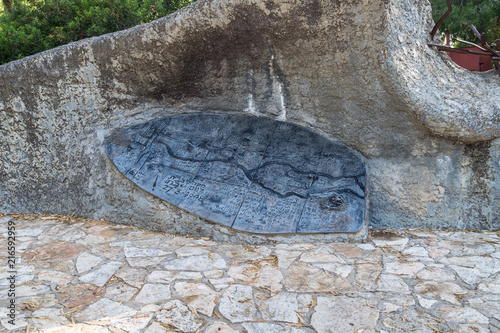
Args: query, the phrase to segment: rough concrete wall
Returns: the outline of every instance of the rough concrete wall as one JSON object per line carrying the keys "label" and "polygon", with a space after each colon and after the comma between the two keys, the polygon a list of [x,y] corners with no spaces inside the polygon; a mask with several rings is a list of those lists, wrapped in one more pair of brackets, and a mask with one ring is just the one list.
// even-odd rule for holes
{"label": "rough concrete wall", "polygon": [[496,73],[469,73],[457,67],[445,56],[426,46],[432,26],[429,3],[425,0],[355,1],[308,0],[304,1],[280,0],[200,0],[193,5],[160,20],[124,31],[74,43],[8,64],[0,67],[0,211],[72,214],[134,224],[176,233],[239,238],[223,228],[213,226],[144,192],[120,174],[105,155],[103,139],[113,129],[168,115],[196,112],[244,112],[297,123],[358,150],[366,159],[370,197],[369,220],[374,227],[414,227],[499,229],[499,141],[490,141],[499,136],[500,78]]}

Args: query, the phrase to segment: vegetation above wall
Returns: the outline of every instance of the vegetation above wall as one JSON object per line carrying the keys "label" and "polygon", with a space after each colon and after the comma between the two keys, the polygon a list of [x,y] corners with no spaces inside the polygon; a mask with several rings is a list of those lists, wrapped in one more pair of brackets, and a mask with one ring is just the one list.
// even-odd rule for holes
{"label": "vegetation above wall", "polygon": [[140,24],[146,23],[162,17],[196,1],[197,0],[1,0],[0,5],[0,64],[2,64],[49,49],[85,38],[125,29]]}
{"label": "vegetation above wall", "polygon": [[[52,48],[85,38],[125,29],[157,19],[196,1],[197,0],[0,0],[0,65],[5,63]],[[474,24],[480,32],[486,32],[488,42],[491,43],[500,38],[500,0],[452,0],[454,10],[441,26],[440,31],[450,30],[452,36],[475,42],[476,38],[468,25]],[[433,17],[436,22],[447,10],[446,0],[430,0],[433,8]]]}
{"label": "vegetation above wall", "polygon": [[[476,43],[478,41],[470,27],[472,23],[480,33],[486,32],[487,43],[494,43],[496,39],[500,39],[500,0],[452,0],[453,11],[447,18],[440,27],[441,33],[448,29],[452,36],[464,40]],[[447,11],[447,0],[430,0],[433,10],[433,17],[434,21],[438,21],[441,16]],[[467,46],[458,43],[454,46]]]}

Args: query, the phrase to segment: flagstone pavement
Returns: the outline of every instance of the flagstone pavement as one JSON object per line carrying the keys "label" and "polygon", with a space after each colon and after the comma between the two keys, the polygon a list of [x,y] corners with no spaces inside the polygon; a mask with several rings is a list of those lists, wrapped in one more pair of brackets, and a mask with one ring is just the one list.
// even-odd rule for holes
{"label": "flagstone pavement", "polygon": [[[2,214],[0,218],[0,331],[19,332],[198,332],[215,333],[244,332],[255,333],[288,332],[293,333],[322,332],[500,332],[500,232],[413,230],[372,230],[367,243],[244,245],[171,235],[95,220],[58,216]],[[8,227],[16,242],[8,243]],[[8,260],[9,255],[14,255],[15,260]]]}

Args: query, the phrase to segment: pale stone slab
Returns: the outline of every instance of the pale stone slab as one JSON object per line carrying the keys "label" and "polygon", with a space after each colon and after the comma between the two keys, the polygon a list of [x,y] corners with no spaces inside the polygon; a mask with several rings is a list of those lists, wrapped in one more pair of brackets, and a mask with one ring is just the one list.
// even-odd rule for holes
{"label": "pale stone slab", "polygon": [[283,287],[281,283],[283,277],[279,267],[274,265],[265,259],[260,261],[256,261],[251,264],[245,264],[230,267],[227,274],[232,278],[246,283],[253,286],[260,287],[260,286],[269,287],[274,292],[280,291]]}
{"label": "pale stone slab", "polygon": [[431,257],[435,259],[438,258],[444,257],[445,256],[451,252],[450,249],[442,247],[436,246],[429,246],[428,251]]}
{"label": "pale stone slab", "polygon": [[497,275],[496,277],[492,279],[479,284],[478,287],[481,291],[489,293],[500,294],[500,275]]}
{"label": "pale stone slab", "polygon": [[64,259],[68,259],[73,257],[77,255],[86,250],[86,247],[66,242],[53,241],[36,249],[37,250],[32,249],[24,253],[23,257],[26,261],[30,262],[32,261],[36,262],[48,260]]}
{"label": "pale stone slab", "polygon": [[[63,328],[59,329],[54,328],[54,329],[49,330],[48,332],[53,333],[124,333],[120,331],[112,331],[107,327],[99,325],[88,324],[84,323],[86,324],[71,324],[71,326],[67,326]],[[45,333],[43,330],[41,333]]]}
{"label": "pale stone slab", "polygon": [[60,240],[70,242],[74,242],[79,239],[87,235],[84,231],[80,230],[71,230],[63,235],[60,239]]}
{"label": "pale stone slab", "polygon": [[103,257],[108,260],[116,260],[121,261],[125,258],[124,257],[123,249],[118,247],[110,247],[109,244],[105,243],[104,244],[100,244],[92,246],[91,252],[94,254],[98,254],[98,255]]}
{"label": "pale stone slab", "polygon": [[153,321],[147,328],[144,332],[145,333],[173,333],[176,331],[172,330],[168,330],[162,325],[159,322]]}
{"label": "pale stone slab", "polygon": [[466,256],[464,257],[452,257],[442,262],[449,264],[449,267],[453,269],[466,283],[474,285],[489,277],[490,275],[500,273],[500,261],[495,259],[486,257],[478,256]]}
{"label": "pale stone slab", "polygon": [[222,289],[226,288],[232,284],[234,284],[236,283],[234,279],[232,278],[220,278],[218,279],[209,279],[210,282],[218,292],[219,291]]}
{"label": "pale stone slab", "polygon": [[90,270],[96,266],[101,263],[102,259],[99,257],[94,255],[87,252],[82,252],[78,257],[76,261],[76,269],[79,274],[83,273],[89,270]]}
{"label": "pale stone slab", "polygon": [[15,330],[24,329],[28,324],[28,323],[24,315],[21,315],[17,314],[15,320],[16,321],[12,321],[12,318],[8,317],[6,312],[2,311],[2,319],[0,319],[0,322],[4,328],[5,327],[8,330],[14,331]]}
{"label": "pale stone slab", "polygon": [[440,282],[443,281],[452,281],[456,280],[455,274],[452,271],[443,269],[438,267],[425,267],[425,268],[421,270],[416,274],[420,279],[425,280]]}
{"label": "pale stone slab", "polygon": [[17,237],[16,235],[16,241],[17,239],[16,246],[16,252],[19,253],[24,253],[27,249],[34,241],[32,237]]}
{"label": "pale stone slab", "polygon": [[[75,241],[75,243],[79,244],[94,245],[102,244],[106,242],[106,238],[103,237],[99,235],[93,234],[89,234]],[[109,244],[110,246],[112,245],[110,244]]]}
{"label": "pale stone slab", "polygon": [[233,323],[259,320],[260,317],[254,303],[252,289],[250,286],[242,285],[231,285],[224,293],[219,301],[219,310],[220,314]]}
{"label": "pale stone slab", "polygon": [[416,295],[418,301],[421,306],[427,309],[433,308],[432,307],[433,305],[439,302],[439,301],[431,299],[428,299],[423,297],[419,295]]}
{"label": "pale stone slab", "polygon": [[[463,244],[462,242],[446,240],[443,240],[437,243],[437,247],[449,249],[451,254],[461,254],[463,250]],[[448,234],[451,235],[452,233]]]}
{"label": "pale stone slab", "polygon": [[105,297],[114,301],[122,302],[126,302],[130,300],[138,291],[138,289],[123,283],[115,282],[117,283],[112,283],[106,286]]}
{"label": "pale stone slab", "polygon": [[49,281],[57,285],[64,286],[64,285],[68,285],[75,277],[72,275],[65,272],[55,271],[41,271],[39,272],[38,273],[38,278],[42,280]]}
{"label": "pale stone slab", "polygon": [[145,267],[156,266],[166,258],[162,256],[163,257],[130,257],[126,258],[128,264],[133,267]]}
{"label": "pale stone slab", "polygon": [[[51,290],[49,286],[44,285],[40,285],[34,284],[35,285],[27,284],[22,284],[24,285],[16,286],[16,288],[15,293],[16,297],[28,297],[42,295],[51,293]],[[1,291],[0,289],[0,300],[3,299],[7,299],[7,295],[8,289],[3,289],[3,287]]]}
{"label": "pale stone slab", "polygon": [[227,268],[227,263],[220,255],[216,254],[212,254],[208,255],[205,255],[188,257],[165,261],[162,265],[165,269],[172,270],[201,271],[219,269],[223,269]]}
{"label": "pale stone slab", "polygon": [[203,274],[206,278],[211,279],[215,279],[220,278],[224,275],[224,271],[222,270],[213,270],[209,271],[205,271]]}
{"label": "pale stone slab", "polygon": [[400,306],[405,307],[403,306],[409,307],[415,305],[416,303],[413,297],[403,294],[398,294],[380,291],[375,294],[377,296],[375,299],[373,291],[364,291],[356,293],[357,296],[364,298],[371,301],[373,298],[373,302],[376,302],[376,300],[380,300],[384,302],[388,302]]}
{"label": "pale stone slab", "polygon": [[281,322],[295,323],[295,324],[299,323],[297,312],[307,310],[305,307],[312,302],[312,295],[301,295],[307,297],[298,297],[298,295],[293,293],[282,292],[262,302],[265,308],[260,310],[263,314],[264,318]]}
{"label": "pale stone slab", "polygon": [[125,256],[128,258],[143,258],[158,257],[165,256],[170,253],[159,249],[148,248],[138,247],[126,246],[124,249]]}
{"label": "pale stone slab", "polygon": [[[4,216],[0,217],[0,224],[6,224],[13,219],[11,218],[13,217],[7,216]],[[4,228],[3,225],[2,228]]]}
{"label": "pale stone slab", "polygon": [[389,262],[385,264],[385,272],[388,273],[399,275],[403,275],[412,277],[423,268],[425,267],[425,264],[424,264],[420,262],[402,262],[399,261],[395,262]]}
{"label": "pale stone slab", "polygon": [[390,313],[401,310],[402,308],[401,306],[391,303],[387,302],[383,302],[385,303],[382,303],[382,312],[386,313]]}
{"label": "pale stone slab", "polygon": [[480,290],[487,293],[491,293],[500,294],[500,283],[481,283],[483,284],[479,284],[479,290]]}
{"label": "pale stone slab", "polygon": [[162,306],[162,310],[156,316],[157,320],[165,324],[173,326],[183,332],[194,332],[198,330],[202,325],[203,321],[194,314],[185,304],[178,300],[173,300],[166,303]]}
{"label": "pale stone slab", "polygon": [[244,261],[255,260],[265,258],[271,256],[271,248],[264,246],[257,246],[234,244],[222,244],[217,247],[216,252],[226,256],[232,258]]}
{"label": "pale stone slab", "polygon": [[40,328],[47,329],[55,328],[66,325],[71,324],[71,323],[67,318],[62,315],[62,310],[59,308],[45,308],[34,311],[32,314],[31,317],[35,326]]}
{"label": "pale stone slab", "polygon": [[354,274],[355,270],[351,265],[340,264],[336,263],[315,263],[314,266],[335,274],[341,277],[347,279],[350,275]]}
{"label": "pale stone slab", "polygon": [[60,301],[57,299],[55,294],[42,294],[44,295],[32,296],[24,297],[16,299],[16,304],[24,308],[28,306],[34,310],[39,309],[45,307],[53,307],[58,305]]}
{"label": "pale stone slab", "polygon": [[141,288],[144,283],[145,279],[146,276],[148,272],[144,269],[138,268],[134,268],[126,266],[127,267],[123,267],[116,272],[115,276],[120,278],[125,282],[128,284],[137,288]]}
{"label": "pale stone slab", "polygon": [[371,241],[378,247],[387,247],[385,246],[391,247],[397,250],[401,251],[405,248],[409,241],[407,237],[388,232],[375,232],[372,236]]}
{"label": "pale stone slab", "polygon": [[433,329],[426,324],[431,321],[435,326],[434,327],[438,328],[439,326],[433,322],[429,317],[425,318],[422,317],[415,311],[411,309],[398,313],[392,313],[382,320],[382,322],[390,333],[406,333],[410,332],[429,333],[436,333]]}
{"label": "pale stone slab", "polygon": [[187,246],[193,246],[210,247],[219,245],[220,243],[216,241],[210,239],[206,237],[202,237],[200,238],[191,240]]}
{"label": "pale stone slab", "polygon": [[[25,274],[21,273],[21,269],[17,271],[16,280],[16,284],[26,283],[35,279],[35,274]],[[5,269],[5,272],[1,273],[0,274],[0,286],[9,286],[10,284],[9,277],[10,279],[11,273],[8,273]],[[33,268],[28,271],[33,272],[36,270],[32,267]],[[28,270],[24,270],[22,271],[26,271]]]}
{"label": "pale stone slab", "polygon": [[315,262],[328,263],[345,263],[345,261],[329,251],[331,249],[326,246],[321,246],[311,251],[305,253],[301,255],[300,260],[301,261],[309,263]]}
{"label": "pale stone slab", "polygon": [[[42,234],[45,230],[45,228],[26,228],[24,229],[16,229],[16,237],[36,237]],[[4,237],[7,238],[7,233],[3,233]]]}
{"label": "pale stone slab", "polygon": [[408,286],[401,277],[395,275],[389,274],[381,274],[377,282],[377,290],[382,291],[392,292],[405,294],[409,294],[411,293]]}
{"label": "pale stone slab", "polygon": [[181,298],[181,299],[192,307],[198,312],[206,315],[210,317],[213,313],[213,310],[216,305],[215,300],[220,295],[204,283],[198,283],[179,282],[174,285],[174,289]]}
{"label": "pale stone slab", "polygon": [[359,330],[374,331],[379,315],[379,311],[375,308],[367,305],[366,299],[358,298],[354,298],[343,296],[332,296],[330,297],[317,297],[317,304],[314,309],[315,311],[311,318],[311,326],[318,332],[325,333],[352,332],[356,326]]}
{"label": "pale stone slab", "polygon": [[203,247],[199,247],[185,246],[175,250],[175,252],[178,257],[182,257],[200,255],[204,255],[210,252]]}
{"label": "pale stone slab", "polygon": [[121,303],[110,300],[106,298],[104,298],[94,303],[89,305],[85,310],[75,313],[75,318],[80,321],[108,320],[113,317],[124,317],[134,315],[137,311],[130,307],[121,304]]}
{"label": "pale stone slab", "polygon": [[141,307],[141,312],[144,313],[153,313],[161,309],[161,306],[156,304],[148,304]]}
{"label": "pale stone slab", "polygon": [[302,262],[298,262],[291,265],[288,270],[285,280],[285,287],[288,291],[305,292],[335,292],[352,290],[356,289],[346,280],[335,276],[324,270]]}
{"label": "pale stone slab", "polygon": [[365,254],[365,250],[362,249],[359,245],[349,244],[337,244],[329,246],[337,253],[349,259],[354,259],[359,257]]}
{"label": "pale stone slab", "polygon": [[475,324],[461,324],[457,326],[457,328],[453,331],[456,333],[488,333],[493,332],[488,329],[488,328]]}
{"label": "pale stone slab", "polygon": [[356,270],[355,281],[362,285],[365,289],[369,290],[373,287],[374,283],[379,276],[382,270],[381,265],[368,263],[364,264],[356,265]]}
{"label": "pale stone slab", "polygon": [[302,328],[298,328],[290,326],[270,323],[243,323],[242,326],[246,329],[248,333],[312,333],[312,329]]}
{"label": "pale stone slab", "polygon": [[121,329],[125,332],[132,333],[141,333],[142,331],[148,324],[151,320],[154,314],[140,314],[132,317],[113,319],[110,322],[112,328],[116,328]]}
{"label": "pale stone slab", "polygon": [[465,244],[463,248],[463,255],[466,256],[473,256],[490,254],[494,252],[495,252],[496,248],[494,245],[490,244]]}
{"label": "pale stone slab", "polygon": [[364,243],[366,244],[357,244],[358,247],[365,251],[371,251],[375,249],[375,248],[372,244],[368,243]]}
{"label": "pale stone slab", "polygon": [[488,242],[498,242],[498,238],[495,234],[489,235],[485,233],[477,232],[457,231],[450,233],[450,240],[454,240],[465,243],[468,243],[467,246],[476,246],[483,243]]}
{"label": "pale stone slab", "polygon": [[451,306],[443,307],[437,313],[444,320],[446,320],[447,324],[453,329],[457,327],[460,323],[483,324],[489,324],[489,319],[478,311],[474,309],[470,308]]}
{"label": "pale stone slab", "polygon": [[419,246],[413,246],[415,247],[410,247],[401,252],[405,255],[411,256],[413,260],[424,261],[428,260],[432,260],[429,256],[429,254],[427,250],[423,247]]}
{"label": "pale stone slab", "polygon": [[168,301],[167,300],[171,299],[171,291],[169,285],[159,284],[145,284],[142,288],[138,295],[135,297],[135,301],[144,304],[149,304]]}
{"label": "pale stone slab", "polygon": [[287,269],[293,261],[294,262],[302,253],[302,251],[292,251],[280,249],[274,251],[278,259],[278,264],[280,268]]}
{"label": "pale stone slab", "polygon": [[202,274],[200,272],[180,271],[154,271],[147,277],[147,281],[151,283],[163,283],[168,284],[176,280],[199,280],[202,278]]}
{"label": "pale stone slab", "polygon": [[310,243],[293,243],[289,244],[277,244],[275,247],[276,250],[295,251],[305,252],[314,249],[317,245],[318,244]]}
{"label": "pale stone slab", "polygon": [[406,231],[408,232],[406,233],[413,235],[414,235],[420,238],[435,238],[438,236],[430,230],[411,229]]}
{"label": "pale stone slab", "polygon": [[468,294],[467,290],[462,288],[457,284],[450,282],[443,282],[425,281],[414,286],[414,291],[419,294],[427,296],[431,298],[444,300],[457,305],[461,304],[460,298],[457,296],[463,296]]}
{"label": "pale stone slab", "polygon": [[121,266],[123,264],[119,262],[110,262],[103,264],[100,268],[80,277],[79,280],[85,283],[90,283],[99,286],[103,286],[113,275]]}
{"label": "pale stone slab", "polygon": [[491,294],[493,295],[485,295],[481,297],[476,297],[468,300],[469,305],[474,308],[478,310],[483,314],[489,317],[489,318],[493,318],[500,321],[500,295]]}
{"label": "pale stone slab", "polygon": [[240,331],[238,330],[234,329],[227,324],[223,322],[217,321],[215,321],[205,329],[204,333],[240,333]]}

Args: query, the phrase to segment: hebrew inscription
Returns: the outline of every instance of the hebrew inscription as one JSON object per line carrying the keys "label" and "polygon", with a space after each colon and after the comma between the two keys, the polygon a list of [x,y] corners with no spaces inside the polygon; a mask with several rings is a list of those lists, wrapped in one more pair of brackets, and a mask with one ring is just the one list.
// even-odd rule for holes
{"label": "hebrew inscription", "polygon": [[361,159],[344,145],[329,140],[301,126],[260,117],[241,115],[195,114],[170,117],[116,130],[106,140],[106,152],[120,172],[146,191],[201,217],[242,231],[267,234],[282,233],[309,233],[358,232],[363,224],[365,204],[365,168]]}

